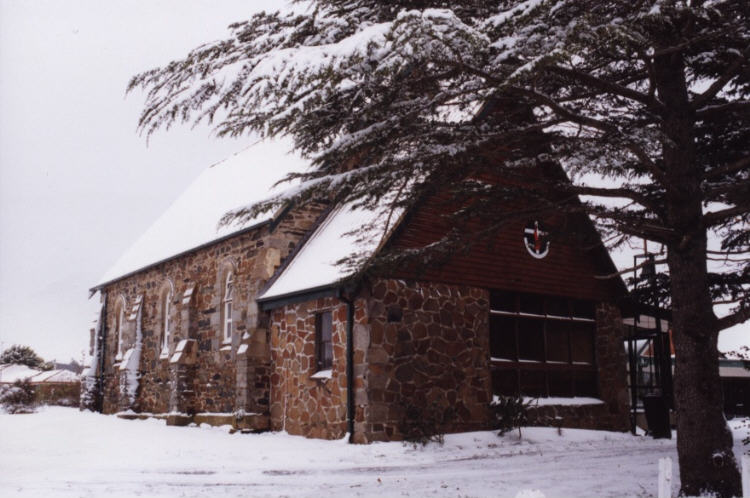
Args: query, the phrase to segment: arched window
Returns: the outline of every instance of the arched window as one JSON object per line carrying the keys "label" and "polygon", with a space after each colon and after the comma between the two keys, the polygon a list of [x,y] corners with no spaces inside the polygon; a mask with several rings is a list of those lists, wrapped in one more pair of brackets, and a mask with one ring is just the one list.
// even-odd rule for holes
{"label": "arched window", "polygon": [[232,337],[232,310],[233,288],[233,271],[228,271],[226,276],[225,283],[223,301],[223,342],[230,342]]}
{"label": "arched window", "polygon": [[171,305],[173,294],[170,286],[163,294],[162,309],[162,345],[161,343],[162,354],[168,354],[169,350],[170,332],[170,323]]}
{"label": "arched window", "polygon": [[115,333],[115,337],[117,345],[117,354],[116,358],[121,359],[123,354],[122,350],[123,346],[123,331],[125,315],[125,303],[124,298],[120,297],[118,301],[115,309],[116,315]]}

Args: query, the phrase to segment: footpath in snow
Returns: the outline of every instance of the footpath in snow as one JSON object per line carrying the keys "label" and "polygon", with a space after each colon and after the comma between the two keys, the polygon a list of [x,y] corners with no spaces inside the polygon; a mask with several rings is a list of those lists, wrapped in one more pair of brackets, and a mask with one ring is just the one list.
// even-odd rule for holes
{"label": "footpath in snow", "polygon": [[[78,497],[161,496],[406,496],[589,497],[656,496],[659,458],[670,456],[676,461],[675,442],[619,433],[565,429],[560,436],[554,428],[525,428],[520,442],[516,431],[499,438],[495,432],[475,432],[446,436],[444,446],[415,447],[398,442],[351,446],[342,441],[321,441],[274,432],[256,435],[229,434],[222,428],[167,427],[162,420],[130,421],[68,408],[48,407],[32,415],[0,415],[0,496]],[[736,428],[735,435],[737,456],[744,450],[740,442],[747,430]],[[680,475],[674,475],[673,496],[677,493]]]}

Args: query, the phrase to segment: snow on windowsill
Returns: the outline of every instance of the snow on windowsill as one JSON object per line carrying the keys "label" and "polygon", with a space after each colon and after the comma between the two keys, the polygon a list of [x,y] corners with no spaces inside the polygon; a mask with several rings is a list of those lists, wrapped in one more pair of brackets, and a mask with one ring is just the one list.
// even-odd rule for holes
{"label": "snow on windowsill", "polygon": [[317,372],[310,376],[311,379],[330,379],[332,376],[332,369],[328,369],[326,370],[322,370]]}
{"label": "snow on windowsill", "polygon": [[532,405],[541,406],[573,406],[596,405],[604,404],[603,400],[597,398],[587,397],[551,397],[547,398],[524,398],[524,401],[532,401]]}
{"label": "snow on windowsill", "polygon": [[159,358],[161,360],[168,360],[170,355],[169,356],[169,352],[168,348],[164,348],[161,352]]}
{"label": "snow on windowsill", "polygon": [[[597,398],[587,397],[546,397],[538,398],[524,397],[522,399],[524,403],[530,403],[530,407],[543,406],[575,406],[598,405],[604,404],[603,400]],[[495,404],[498,402],[500,397],[497,395],[493,395],[492,403]]]}
{"label": "snow on windowsill", "polygon": [[221,344],[220,351],[230,351],[232,350],[232,346],[231,342],[225,342]]}
{"label": "snow on windowsill", "polygon": [[119,371],[123,371],[127,370],[131,358],[135,350],[135,348],[130,348],[122,355],[120,364],[119,365]]}

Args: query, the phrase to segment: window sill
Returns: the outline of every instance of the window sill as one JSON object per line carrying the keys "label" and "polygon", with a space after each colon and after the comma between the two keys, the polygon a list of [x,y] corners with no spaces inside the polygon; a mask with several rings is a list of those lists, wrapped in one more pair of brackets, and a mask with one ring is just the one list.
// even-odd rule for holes
{"label": "window sill", "polygon": [[327,369],[325,370],[321,370],[317,372],[310,376],[311,379],[322,380],[332,379],[332,369]]}

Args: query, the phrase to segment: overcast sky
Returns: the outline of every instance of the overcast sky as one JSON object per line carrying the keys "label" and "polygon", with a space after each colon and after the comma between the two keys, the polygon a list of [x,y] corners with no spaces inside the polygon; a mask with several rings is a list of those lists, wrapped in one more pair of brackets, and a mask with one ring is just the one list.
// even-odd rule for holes
{"label": "overcast sky", "polygon": [[93,313],[87,290],[204,168],[247,146],[251,140],[218,140],[205,129],[179,128],[153,136],[149,145],[135,131],[142,100],[139,95],[124,96],[127,83],[132,74],[169,62],[202,43],[227,36],[226,26],[264,8],[275,9],[285,4],[278,1],[193,1],[0,0],[0,341],[4,347],[14,343],[29,344],[45,357],[66,361],[72,357],[78,359],[88,342],[88,329]]}
{"label": "overcast sky", "polygon": [[[79,359],[88,342],[88,331],[95,307],[87,300],[89,288],[204,168],[247,146],[252,140],[216,139],[205,129],[176,128],[153,136],[149,145],[135,132],[142,101],[138,95],[124,96],[126,84],[133,74],[171,61],[204,42],[226,37],[226,25],[247,18],[253,11],[283,7],[286,2],[266,0],[170,0],[129,1],[71,0],[0,0],[0,342],[3,349],[13,343],[29,344],[47,359]],[[736,344],[750,325],[722,336],[724,346]]]}

